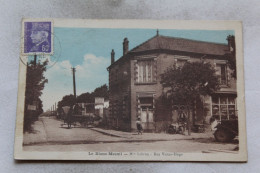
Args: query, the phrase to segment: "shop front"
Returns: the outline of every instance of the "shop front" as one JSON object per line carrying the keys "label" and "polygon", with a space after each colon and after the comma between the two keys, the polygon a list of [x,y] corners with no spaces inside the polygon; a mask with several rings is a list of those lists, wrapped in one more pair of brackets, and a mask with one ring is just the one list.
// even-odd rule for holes
{"label": "shop front", "polygon": [[214,94],[212,97],[212,116],[218,120],[224,120],[237,119],[237,114],[236,99],[236,95],[234,94]]}

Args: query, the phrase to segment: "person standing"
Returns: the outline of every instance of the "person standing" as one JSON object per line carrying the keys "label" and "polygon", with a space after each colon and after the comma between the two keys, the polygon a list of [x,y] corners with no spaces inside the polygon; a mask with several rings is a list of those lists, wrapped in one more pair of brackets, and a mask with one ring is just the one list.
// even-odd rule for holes
{"label": "person standing", "polygon": [[142,124],[141,119],[142,118],[138,117],[136,123],[138,132],[138,136],[140,133],[142,136],[142,130],[143,130],[142,126],[141,122]]}
{"label": "person standing", "polygon": [[181,111],[178,118],[179,130],[180,133],[184,135],[185,133],[187,122],[186,113],[185,115],[184,111]]}

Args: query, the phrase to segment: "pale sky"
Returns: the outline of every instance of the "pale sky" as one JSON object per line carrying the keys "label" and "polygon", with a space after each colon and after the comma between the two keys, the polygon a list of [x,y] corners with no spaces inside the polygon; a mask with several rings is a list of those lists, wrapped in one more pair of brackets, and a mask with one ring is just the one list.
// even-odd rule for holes
{"label": "pale sky", "polygon": [[[71,67],[76,67],[76,83],[77,95],[87,92],[91,92],[96,88],[104,84],[108,84],[108,73],[106,68],[110,65],[110,54],[112,49],[114,49],[116,60],[121,57],[123,52],[122,47],[123,38],[127,37],[129,41],[129,49],[132,49],[145,41],[156,35],[156,29],[100,29],[90,28],[92,29],[84,28],[54,28],[54,32],[55,36],[54,41],[54,56],[50,57],[51,64],[57,62],[44,73],[49,82],[45,86],[41,98],[43,102],[43,107],[44,111],[48,110],[53,105],[62,99],[62,97],[69,94],[73,94],[73,87]],[[227,30],[223,31],[187,30],[159,30],[160,35],[184,38],[211,42],[227,44],[226,37],[229,35],[234,35],[234,31]],[[59,58],[57,61],[57,55]]]}

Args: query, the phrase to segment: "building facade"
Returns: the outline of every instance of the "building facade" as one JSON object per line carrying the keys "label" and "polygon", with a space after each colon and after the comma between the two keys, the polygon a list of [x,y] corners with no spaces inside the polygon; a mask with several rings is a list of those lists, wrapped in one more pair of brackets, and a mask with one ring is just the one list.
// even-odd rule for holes
{"label": "building facade", "polygon": [[[150,39],[129,51],[128,48],[129,42],[126,37],[123,42],[123,55],[115,62],[115,53],[112,49],[111,56],[111,64],[108,68],[109,74],[109,113],[108,122],[110,127],[125,131],[132,131],[136,129],[136,119],[140,115],[144,130],[149,131],[153,131],[160,126],[177,121],[179,107],[175,109],[174,107],[170,110],[171,118],[161,120],[155,117],[155,109],[156,101],[162,94],[164,90],[160,82],[160,76],[169,67],[174,66],[181,66],[188,62],[192,62],[204,60],[211,63],[215,68],[221,87],[214,95],[203,97],[203,103],[197,103],[195,113],[195,117],[191,121],[199,123],[208,122],[209,118],[213,116],[219,119],[228,119],[234,117],[236,114],[236,80],[231,76],[232,70],[228,68],[226,56],[225,55],[235,52],[234,40],[229,40],[227,44],[220,44],[163,36],[159,35],[158,30],[156,35]],[[162,108],[161,116],[164,116],[164,111]]]}

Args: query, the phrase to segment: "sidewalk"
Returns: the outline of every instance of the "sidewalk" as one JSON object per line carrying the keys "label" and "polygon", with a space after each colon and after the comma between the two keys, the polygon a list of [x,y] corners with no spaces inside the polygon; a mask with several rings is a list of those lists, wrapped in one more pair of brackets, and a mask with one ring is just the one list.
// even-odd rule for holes
{"label": "sidewalk", "polygon": [[44,125],[42,120],[38,120],[40,121],[36,121],[32,126],[32,127],[34,130],[33,129],[33,133],[30,133],[26,132],[23,136],[23,144],[26,144],[41,143],[47,142],[47,136],[45,130]]}
{"label": "sidewalk", "polygon": [[91,130],[93,130],[109,136],[118,137],[122,138],[122,140],[137,141],[164,141],[181,140],[185,140],[202,139],[206,139],[213,138],[213,134],[212,132],[200,133],[191,133],[191,135],[190,136],[186,134],[187,135],[175,134],[157,133],[143,133],[142,135],[138,135],[137,132],[126,132],[114,130],[109,130],[98,128],[91,128]]}

